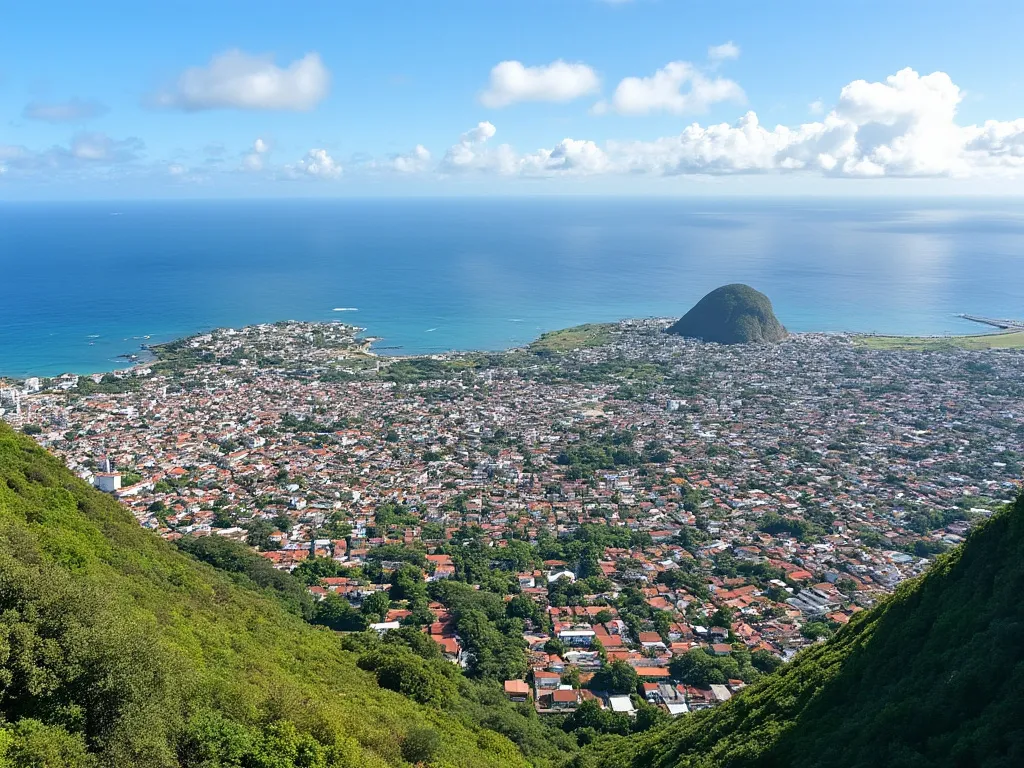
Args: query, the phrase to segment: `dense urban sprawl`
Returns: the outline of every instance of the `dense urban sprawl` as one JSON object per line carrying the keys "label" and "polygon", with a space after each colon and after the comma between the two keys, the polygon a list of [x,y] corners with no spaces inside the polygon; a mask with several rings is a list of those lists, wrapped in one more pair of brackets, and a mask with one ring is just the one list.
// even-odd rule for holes
{"label": "dense urban sprawl", "polygon": [[311,619],[340,630],[420,628],[471,675],[500,680],[508,697],[546,712],[575,713],[581,726],[609,729],[605,714],[636,716],[648,703],[673,716],[720,702],[806,645],[821,640],[911,576],[1016,493],[1024,434],[1024,352],[906,352],[869,350],[850,335],[799,334],[774,345],[714,346],[663,334],[666,321],[643,320],[566,332],[523,350],[400,358],[376,357],[352,325],[291,322],[212,332],[156,348],[156,359],[116,373],[4,382],[0,415],[64,458],[74,473],[120,499],[143,525],[172,540],[220,539],[246,543],[276,568],[302,578],[316,604]]}

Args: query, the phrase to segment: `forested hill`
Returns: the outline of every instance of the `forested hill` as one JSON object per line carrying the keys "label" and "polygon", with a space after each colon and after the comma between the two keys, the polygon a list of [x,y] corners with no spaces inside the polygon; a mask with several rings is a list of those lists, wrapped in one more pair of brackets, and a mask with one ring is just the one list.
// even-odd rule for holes
{"label": "forested hill", "polygon": [[374,676],[355,667],[355,655],[341,650],[336,634],[310,626],[275,600],[191,558],[142,528],[114,501],[81,482],[30,440],[0,425],[0,766],[60,768],[66,766],[161,768],[173,766],[271,768],[404,765],[428,760],[433,765],[470,767],[526,765],[519,751],[503,737],[379,687]]}
{"label": "forested hill", "polygon": [[1024,765],[1024,570],[1024,494],[1014,506],[981,526],[962,547],[941,558],[923,577],[903,585],[882,606],[860,615],[830,641],[800,654],[796,660],[714,710],[682,718],[663,731],[639,741],[608,743],[595,763],[605,768],[745,768],[775,766],[791,768],[964,767],[1007,768]]}

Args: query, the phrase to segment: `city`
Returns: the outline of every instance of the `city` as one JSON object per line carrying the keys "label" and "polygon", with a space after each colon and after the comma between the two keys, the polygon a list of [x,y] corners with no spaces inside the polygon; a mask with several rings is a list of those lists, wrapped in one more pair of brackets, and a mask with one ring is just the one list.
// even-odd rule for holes
{"label": "city", "polygon": [[[821,641],[964,538],[971,527],[1014,498],[1019,488],[1024,356],[1014,351],[879,352],[848,334],[797,334],[775,345],[719,346],[666,335],[667,320],[634,320],[551,333],[529,347],[501,353],[455,353],[414,358],[377,357],[355,326],[291,322],[212,332],[154,348],[155,359],[112,374],[9,381],[3,387],[3,418],[64,459],[70,469],[129,508],[139,523],[171,541],[213,536],[247,543],[278,569],[299,575],[317,604],[313,621],[349,631],[419,627],[472,676],[497,679],[513,702],[530,702],[540,714],[584,712],[583,703],[636,718],[629,694],[639,684],[647,702],[671,716],[716,705],[808,645]],[[497,662],[485,667],[479,638],[466,637],[457,615],[466,595],[443,582],[459,582],[502,598],[507,616],[491,622],[505,637]]]}

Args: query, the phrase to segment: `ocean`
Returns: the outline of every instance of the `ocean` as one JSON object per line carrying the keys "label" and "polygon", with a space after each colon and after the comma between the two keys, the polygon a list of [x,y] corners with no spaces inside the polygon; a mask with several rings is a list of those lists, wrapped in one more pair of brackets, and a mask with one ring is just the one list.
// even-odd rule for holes
{"label": "ocean", "polygon": [[780,320],[792,331],[852,331],[918,335],[983,332],[986,328],[955,317],[959,313],[1024,318],[1024,203],[1016,201],[770,200],[488,199],[74,203],[2,203],[0,211],[0,375],[17,376],[112,370],[127,364],[118,356],[151,344],[212,328],[288,319],[349,322],[366,328],[383,354],[415,354],[461,349],[501,349],[526,343],[545,331],[587,322],[651,316],[680,316],[707,291],[725,283],[746,282],[770,296]]}

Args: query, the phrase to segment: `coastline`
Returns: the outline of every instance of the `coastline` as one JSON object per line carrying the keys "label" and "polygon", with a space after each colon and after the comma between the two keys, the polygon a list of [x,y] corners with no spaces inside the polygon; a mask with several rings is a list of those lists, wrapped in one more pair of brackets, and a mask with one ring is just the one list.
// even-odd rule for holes
{"label": "coastline", "polygon": [[[217,333],[238,333],[248,329],[293,324],[352,330],[353,352],[369,357],[399,360],[423,359],[480,354],[499,354],[529,350],[556,353],[600,344],[607,340],[609,330],[624,324],[640,322],[663,322],[667,325],[676,319],[671,317],[647,317],[643,318],[625,318],[612,322],[591,322],[543,332],[527,344],[514,345],[496,350],[473,348],[448,350],[433,352],[397,353],[398,346],[376,346],[387,338],[374,335],[360,336],[369,329],[335,320],[321,321],[286,320],[242,326],[207,329],[158,343],[141,343],[137,351],[118,354],[115,359],[125,361],[126,365],[87,371],[66,371],[48,376],[36,373],[19,376],[0,375],[0,382],[23,382],[29,378],[52,379],[68,376],[95,376],[130,372],[165,362],[169,351],[187,342]],[[794,337],[822,334],[850,337],[857,346],[878,351],[946,351],[959,350],[976,351],[1024,349],[1024,328],[1011,327],[973,334],[906,335],[851,331],[814,331],[792,332]],[[383,350],[396,353],[382,355]]]}

